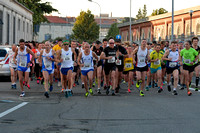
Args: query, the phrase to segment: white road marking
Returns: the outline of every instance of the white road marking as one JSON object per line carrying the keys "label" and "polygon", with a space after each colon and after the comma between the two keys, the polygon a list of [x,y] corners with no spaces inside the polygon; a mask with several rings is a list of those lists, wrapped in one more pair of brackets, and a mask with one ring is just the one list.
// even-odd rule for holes
{"label": "white road marking", "polygon": [[10,109],[8,109],[8,110],[1,113],[0,114],[0,118],[18,109],[26,105],[27,103],[28,105],[28,102],[24,102]]}

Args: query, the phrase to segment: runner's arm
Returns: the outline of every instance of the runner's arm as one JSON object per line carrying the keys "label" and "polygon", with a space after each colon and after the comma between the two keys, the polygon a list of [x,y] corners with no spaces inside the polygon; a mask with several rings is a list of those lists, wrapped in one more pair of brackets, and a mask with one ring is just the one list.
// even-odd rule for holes
{"label": "runner's arm", "polygon": [[35,55],[31,49],[27,48],[27,52],[32,55],[31,61],[29,62],[33,62],[35,58]]}
{"label": "runner's arm", "polygon": [[170,60],[172,59],[166,57],[169,55],[169,50],[167,50],[164,55],[162,59],[163,60],[171,61]]}
{"label": "runner's arm", "polygon": [[98,60],[99,60],[97,55],[95,54],[97,53],[92,52],[93,58],[94,56],[96,58],[96,62],[98,62]]}
{"label": "runner's arm", "polygon": [[6,61],[4,60],[8,57],[8,53],[7,53],[4,59],[0,60],[0,62],[2,61]]}
{"label": "runner's arm", "polygon": [[82,57],[82,52],[81,52],[78,57],[78,61],[77,62],[79,66],[83,66],[82,65],[80,62],[80,61]]}

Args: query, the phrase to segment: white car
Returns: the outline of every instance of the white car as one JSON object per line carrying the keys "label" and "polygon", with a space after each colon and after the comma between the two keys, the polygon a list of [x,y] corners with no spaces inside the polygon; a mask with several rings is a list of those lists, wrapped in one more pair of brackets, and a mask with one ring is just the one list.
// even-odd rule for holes
{"label": "white car", "polygon": [[[9,67],[9,58],[7,57],[5,61],[0,62],[0,76],[10,76],[11,75]],[[4,59],[6,55],[11,48],[11,46],[7,45],[9,46],[4,45],[2,46],[0,46],[0,60]]]}

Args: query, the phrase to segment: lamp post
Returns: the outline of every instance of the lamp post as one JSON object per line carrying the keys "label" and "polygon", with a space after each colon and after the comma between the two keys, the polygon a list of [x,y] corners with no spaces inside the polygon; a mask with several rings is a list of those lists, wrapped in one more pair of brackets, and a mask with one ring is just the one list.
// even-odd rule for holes
{"label": "lamp post", "polygon": [[189,11],[190,17],[190,35],[192,38],[192,16],[194,11],[192,10]]}
{"label": "lamp post", "polygon": [[175,40],[174,39],[173,36],[174,38],[174,0],[172,0],[172,29],[171,34],[172,32],[171,37],[171,41]]}
{"label": "lamp post", "polygon": [[88,0],[89,2],[93,2],[97,4],[99,6],[100,10],[100,31],[99,35],[100,33],[99,38],[99,42],[100,40],[101,36],[100,38],[101,34],[101,6],[96,2],[92,0]]}
{"label": "lamp post", "polygon": [[132,38],[131,25],[131,0],[130,1],[130,21],[129,19],[130,23],[130,27],[129,32],[130,36],[129,41],[130,39],[130,43],[132,43]]}

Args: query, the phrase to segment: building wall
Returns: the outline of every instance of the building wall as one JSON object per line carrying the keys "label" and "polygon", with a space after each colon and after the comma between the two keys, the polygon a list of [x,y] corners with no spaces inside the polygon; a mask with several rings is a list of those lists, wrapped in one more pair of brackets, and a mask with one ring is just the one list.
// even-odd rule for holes
{"label": "building wall", "polygon": [[[19,40],[20,39],[22,38],[28,41],[32,40],[33,34],[33,25],[32,16],[32,12],[27,10],[25,7],[21,6],[18,4],[13,0],[0,0],[0,12],[2,12],[2,18],[0,18],[2,20],[3,24],[0,24],[0,28],[2,25],[2,35],[0,32],[0,44],[5,44],[6,42],[10,44],[14,44],[13,43],[17,44]],[[0,31],[1,33],[1,29]]]}
{"label": "building wall", "polygon": [[40,25],[40,27],[37,38],[36,40],[40,42],[44,41],[45,39],[45,35],[49,34],[51,37],[51,39],[54,39],[58,37],[64,37],[68,34],[71,35],[72,33],[73,24],[64,24],[48,23],[44,23]]}

